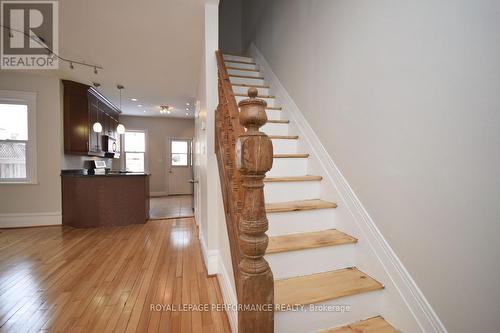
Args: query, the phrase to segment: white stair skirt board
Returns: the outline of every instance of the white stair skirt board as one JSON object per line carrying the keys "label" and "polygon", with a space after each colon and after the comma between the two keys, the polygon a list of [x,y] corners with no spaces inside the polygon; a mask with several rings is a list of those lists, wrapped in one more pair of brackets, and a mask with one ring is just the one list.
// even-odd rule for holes
{"label": "white stair skirt board", "polygon": [[288,135],[289,133],[289,125],[286,123],[268,123],[263,126],[259,129],[268,135]]}
{"label": "white stair skirt board", "polygon": [[[356,251],[356,264],[365,272],[385,285],[383,301],[377,315],[381,315],[395,327],[403,332],[446,333],[446,329],[406,269],[385,239],[366,210],[333,161],[317,136],[290,96],[257,48],[252,43],[251,48],[251,54],[279,101],[281,106],[287,111],[287,117],[293,125],[295,134],[299,135],[301,142],[301,149],[310,153],[310,164],[315,167],[314,173],[323,176],[321,191],[327,193],[335,189],[341,199],[337,203],[349,214],[338,214],[343,219],[335,222],[340,225],[350,226],[348,232],[360,240],[358,246],[364,249]],[[280,331],[293,332],[289,329],[300,331],[314,331],[314,326],[301,326],[308,318],[299,314],[297,322],[291,316],[288,322],[280,320],[281,313],[275,317],[275,322]],[[274,233],[289,232],[289,228],[284,228],[278,223],[272,223],[269,230]],[[353,322],[370,316],[355,316],[351,317],[342,317],[342,324]],[[361,296],[359,306],[369,305],[370,301]],[[279,218],[275,215],[273,222],[286,222],[286,218]],[[299,221],[294,221],[293,228],[300,229]],[[323,327],[334,327],[339,325],[320,326]],[[306,221],[310,217],[302,216]]]}
{"label": "white stair skirt board", "polygon": [[245,69],[256,70],[258,69],[258,66],[253,64],[242,63],[238,62],[225,61],[225,66],[228,67]]}
{"label": "white stair skirt board", "polygon": [[[275,312],[274,323],[275,333],[294,333],[315,332],[322,329],[330,328],[340,326],[360,320],[375,316],[380,314],[380,308],[382,291],[373,291],[336,299],[330,301],[314,304],[317,310],[322,305],[325,309],[328,305],[331,311],[315,311],[279,312]],[[333,311],[335,305],[344,305],[351,311],[339,312]],[[309,305],[305,305],[305,309],[309,309]]]}
{"label": "white stair skirt board", "polygon": [[269,236],[276,236],[307,232],[319,231],[331,229],[335,229],[337,227],[335,223],[335,209],[317,209],[313,210],[289,212],[275,213],[267,213],[268,223],[269,221],[269,228],[267,234]]}
{"label": "white stair skirt board", "polygon": [[273,149],[274,154],[297,153],[297,144],[298,140],[296,139],[272,139]]}
{"label": "white stair skirt board", "polygon": [[62,212],[42,212],[40,213],[22,213],[4,214],[0,214],[0,228],[9,228],[30,227],[43,226],[58,225],[62,224]]}
{"label": "white stair skirt board", "polygon": [[243,62],[255,62],[252,57],[241,56],[235,55],[223,54],[223,59],[227,61],[231,61],[231,60]]}
{"label": "white stair skirt board", "polygon": [[254,85],[264,85],[265,83],[266,82],[262,79],[250,78],[246,78],[236,77],[230,76],[230,82],[233,83],[241,84]]}
{"label": "white stair skirt board", "polygon": [[264,190],[265,202],[295,201],[313,199],[320,198],[320,181],[298,181],[294,182],[265,182]]}
{"label": "white stair skirt board", "polygon": [[268,254],[265,257],[269,264],[273,273],[274,279],[278,279],[301,276],[341,269],[354,266],[354,253],[356,244],[344,244],[339,245],[309,249]]}
{"label": "white stair skirt board", "polygon": [[[273,98],[264,98],[260,97],[258,98],[264,100],[267,104],[268,107],[272,107],[276,106],[275,103],[275,99]],[[236,102],[238,103],[243,100],[248,99],[248,97],[239,96],[235,96]]]}
{"label": "white stair skirt board", "polygon": [[240,69],[231,69],[230,67],[227,71],[229,75],[238,75],[245,76],[258,77],[262,77],[261,73],[257,71],[253,71]]}
{"label": "white stair skirt board", "polygon": [[270,177],[276,177],[283,176],[281,177],[290,176],[302,176],[307,174],[307,158],[273,158],[273,164],[272,168],[266,175]]}
{"label": "white stair skirt board", "polygon": [[[249,87],[250,88],[252,87],[248,86],[241,86],[233,85],[232,88],[234,93],[237,94],[243,94],[247,95]],[[258,90],[258,94],[261,95],[270,95],[270,89],[268,88],[254,87]]]}

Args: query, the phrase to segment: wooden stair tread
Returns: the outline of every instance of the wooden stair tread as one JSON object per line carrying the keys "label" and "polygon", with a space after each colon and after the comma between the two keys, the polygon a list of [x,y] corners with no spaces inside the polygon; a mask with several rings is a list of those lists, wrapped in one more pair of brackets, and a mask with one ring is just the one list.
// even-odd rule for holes
{"label": "wooden stair tread", "polygon": [[243,61],[231,60],[224,59],[224,62],[227,63],[237,63],[242,64],[257,65],[255,62],[247,62]]}
{"label": "wooden stair tread", "polygon": [[271,123],[284,124],[288,124],[289,122],[289,120],[268,120],[267,123]]}
{"label": "wooden stair tread", "polygon": [[368,333],[398,333],[399,331],[397,330],[380,316],[376,316],[378,317],[374,317],[341,327],[319,331],[318,333],[361,333],[359,332]]}
{"label": "wooden stair tread", "polygon": [[322,180],[322,176],[308,175],[304,176],[300,176],[280,177],[266,177],[264,178],[264,182],[289,182],[310,181],[320,181]]}
{"label": "wooden stair tread", "polygon": [[335,229],[321,231],[301,233],[271,237],[269,238],[269,242],[266,254],[294,251],[308,249],[331,246],[356,243],[357,239],[353,237]]}
{"label": "wooden stair tread", "polygon": [[356,268],[352,267],[333,271],[298,277],[276,280],[274,284],[274,288],[275,304],[280,304],[289,305],[300,304],[304,305],[318,303],[343,297],[371,291],[380,290],[384,288],[382,284],[375,280]]}
{"label": "wooden stair tread", "polygon": [[282,107],[267,107],[266,105],[266,109],[269,110],[274,110],[281,111],[282,109]]}
{"label": "wooden stair tread", "polygon": [[321,209],[336,208],[338,204],[331,202],[326,201],[319,199],[313,199],[309,200],[291,201],[286,202],[268,203],[265,205],[267,213],[288,212],[310,210]]}
{"label": "wooden stair tread", "polygon": [[275,154],[274,153],[273,158],[308,158],[309,156],[309,154],[307,153],[292,153],[288,154]]}
{"label": "wooden stair tread", "polygon": [[255,69],[240,68],[236,67],[226,66],[226,69],[229,70],[240,70],[244,71],[259,72],[259,70]]}
{"label": "wooden stair tread", "polygon": [[263,88],[268,89],[271,87],[268,85],[258,85],[246,84],[236,83],[232,83],[233,86],[250,87]]}
{"label": "wooden stair tread", "polygon": [[269,135],[269,138],[274,139],[281,139],[292,140],[296,140],[300,137],[297,135]]}
{"label": "wooden stair tread", "polygon": [[265,77],[251,76],[240,75],[232,74],[228,74],[229,77],[246,78],[252,79],[256,79],[263,80],[264,78]]}
{"label": "wooden stair tread", "polygon": [[222,55],[225,56],[234,56],[248,58],[252,58],[252,57],[248,55],[244,55],[233,53],[227,52],[223,52]]}
{"label": "wooden stair tread", "polygon": [[[276,97],[272,95],[257,95],[256,99],[257,98],[266,98],[273,99]],[[248,99],[248,95],[247,94],[243,94],[237,93],[233,95],[235,96],[242,97],[247,97]]]}

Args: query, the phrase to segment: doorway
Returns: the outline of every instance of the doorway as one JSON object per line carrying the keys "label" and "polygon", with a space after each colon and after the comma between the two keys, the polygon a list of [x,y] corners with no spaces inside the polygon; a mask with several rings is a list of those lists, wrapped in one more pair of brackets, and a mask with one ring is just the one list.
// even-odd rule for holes
{"label": "doorway", "polygon": [[192,138],[187,139],[172,138],[168,140],[167,149],[167,169],[168,195],[193,195],[193,184],[191,181],[193,178],[192,155]]}

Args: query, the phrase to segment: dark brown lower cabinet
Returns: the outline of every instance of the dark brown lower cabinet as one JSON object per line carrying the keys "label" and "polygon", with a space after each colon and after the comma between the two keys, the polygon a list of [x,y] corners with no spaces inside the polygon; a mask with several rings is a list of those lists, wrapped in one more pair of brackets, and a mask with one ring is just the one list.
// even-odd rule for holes
{"label": "dark brown lower cabinet", "polygon": [[97,175],[93,176],[81,175],[62,175],[62,225],[82,228],[112,226],[120,226],[144,223],[149,219],[149,175],[145,174],[129,175]]}

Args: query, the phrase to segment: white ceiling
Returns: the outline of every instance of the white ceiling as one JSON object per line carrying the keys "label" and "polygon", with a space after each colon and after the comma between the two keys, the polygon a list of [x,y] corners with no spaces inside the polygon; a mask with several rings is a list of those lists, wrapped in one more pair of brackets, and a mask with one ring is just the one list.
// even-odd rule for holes
{"label": "white ceiling", "polygon": [[[89,84],[97,81],[102,85],[98,90],[119,107],[119,92],[115,85],[122,84],[125,88],[122,92],[122,114],[142,116],[160,116],[159,105],[170,105],[175,108],[169,116],[186,118],[186,103],[190,103],[189,117],[193,117],[194,111],[193,107],[199,74],[202,47],[203,5],[202,0],[64,0],[60,3],[59,54],[64,57],[99,65],[104,68],[94,75],[93,69],[76,65],[72,71],[68,63],[60,62],[59,77]],[[130,101],[137,97],[137,102]]]}

